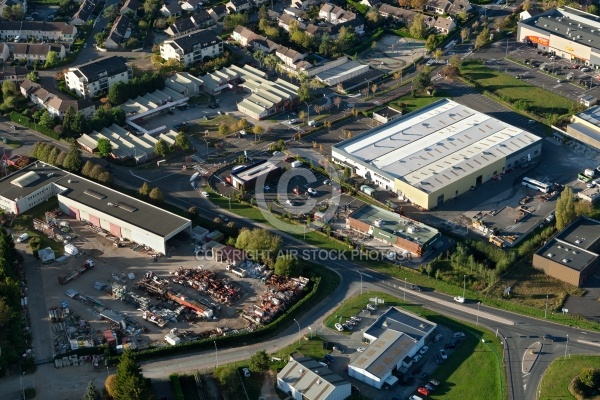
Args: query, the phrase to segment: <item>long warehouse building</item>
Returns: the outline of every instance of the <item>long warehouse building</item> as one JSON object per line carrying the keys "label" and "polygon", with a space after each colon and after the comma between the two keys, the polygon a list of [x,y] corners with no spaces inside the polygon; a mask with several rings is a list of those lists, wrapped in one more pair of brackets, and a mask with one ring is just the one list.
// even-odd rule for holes
{"label": "long warehouse building", "polygon": [[167,241],[184,230],[191,234],[191,221],[187,219],[94,182],[42,162],[38,161],[0,180],[0,208],[18,215],[23,213],[55,196],[57,197],[60,210],[75,219],[88,222],[102,229],[113,236],[147,246],[166,255]]}
{"label": "long warehouse building", "polygon": [[432,209],[503,173],[507,169],[527,165],[538,160],[541,156],[542,139],[529,132],[503,122],[448,99],[442,99],[428,106],[367,131],[332,147],[332,157],[335,162],[352,168],[356,174],[386,190],[393,191],[402,197],[424,209]]}

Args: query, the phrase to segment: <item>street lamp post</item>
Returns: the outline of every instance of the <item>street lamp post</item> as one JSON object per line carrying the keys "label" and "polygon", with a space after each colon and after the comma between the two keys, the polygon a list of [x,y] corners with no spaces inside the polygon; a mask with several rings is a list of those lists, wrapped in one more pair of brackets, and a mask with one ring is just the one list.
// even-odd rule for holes
{"label": "street lamp post", "polygon": [[477,312],[476,326],[478,326],[479,314],[480,306],[481,302],[478,302],[477,305],[478,305]]}
{"label": "street lamp post", "polygon": [[216,368],[218,368],[219,367],[218,352],[216,341],[214,341],[215,351],[216,364]]}
{"label": "street lamp post", "polygon": [[201,138],[205,141],[206,145],[206,156],[208,160],[209,149],[209,145],[207,139],[203,138]]}
{"label": "street lamp post", "polygon": [[569,336],[567,333],[567,338],[565,350],[565,355],[564,357],[566,360],[568,349]]}
{"label": "street lamp post", "polygon": [[406,296],[407,282],[407,278],[404,278],[405,283],[404,290],[404,302],[406,302]]}
{"label": "street lamp post", "polygon": [[293,320],[297,323],[299,332],[298,345],[299,347],[300,345],[300,340],[301,332],[301,328],[299,322],[295,319]]}
{"label": "street lamp post", "polygon": [[463,286],[463,299],[465,299],[466,289],[466,274],[464,275]]}
{"label": "street lamp post", "polygon": [[310,107],[308,103],[309,102],[303,102],[306,104],[307,108],[307,124],[310,120]]}
{"label": "street lamp post", "polygon": [[548,302],[549,295],[547,295],[546,297],[545,312],[544,317],[546,320],[547,316],[547,312]]}

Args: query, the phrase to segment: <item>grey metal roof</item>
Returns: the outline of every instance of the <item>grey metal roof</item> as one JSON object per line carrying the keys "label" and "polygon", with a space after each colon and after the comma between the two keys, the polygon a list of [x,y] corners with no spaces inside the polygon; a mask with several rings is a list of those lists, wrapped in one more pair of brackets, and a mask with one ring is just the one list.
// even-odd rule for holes
{"label": "grey metal roof", "polygon": [[581,248],[577,247],[558,239],[552,239],[544,246],[537,251],[536,254],[541,257],[551,260],[564,266],[578,271],[582,271],[587,266],[599,256],[599,255]]}
{"label": "grey metal roof", "polygon": [[555,237],[568,243],[575,245],[583,249],[594,251],[597,251],[594,245],[600,240],[600,222],[590,218],[580,217],[568,226]]}
{"label": "grey metal roof", "polygon": [[436,328],[436,324],[423,318],[404,310],[392,307],[383,314],[370,326],[366,329],[364,333],[378,338],[385,332],[391,330],[404,333],[418,341],[424,336],[428,335]]}
{"label": "grey metal roof", "polygon": [[313,359],[309,357],[300,357],[289,361],[287,365],[278,373],[277,378],[285,382],[303,395],[303,399],[312,400],[326,400],[333,390],[337,387],[345,385],[350,386],[350,382],[323,366]]}
{"label": "grey metal roof", "polygon": [[357,356],[349,365],[355,368],[365,370],[382,380],[391,370],[395,368],[399,361],[403,359],[407,356],[417,343],[415,339],[401,332],[389,330],[384,332],[377,340],[367,347],[365,351]]}

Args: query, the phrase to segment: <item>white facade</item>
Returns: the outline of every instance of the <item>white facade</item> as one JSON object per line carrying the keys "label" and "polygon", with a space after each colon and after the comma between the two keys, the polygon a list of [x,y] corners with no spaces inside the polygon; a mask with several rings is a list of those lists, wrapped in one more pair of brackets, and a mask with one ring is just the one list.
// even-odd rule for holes
{"label": "white facade", "polygon": [[125,71],[120,71],[112,75],[105,73],[101,74],[98,78],[90,81],[88,77],[81,73],[78,68],[70,68],[68,72],[65,75],[65,80],[68,88],[73,91],[78,95],[82,97],[94,97],[98,93],[107,91],[114,84],[118,82],[128,82],[133,76],[133,70],[128,66]]}
{"label": "white facade", "polygon": [[9,39],[13,39],[18,36],[22,40],[28,40],[34,38],[37,40],[56,40],[60,41],[73,42],[77,34],[77,27],[63,22],[26,21],[0,21],[0,39],[4,40]]}
{"label": "white facade", "polygon": [[290,394],[295,400],[343,400],[351,395],[351,384],[337,375],[327,368],[322,366],[314,359],[307,357],[291,358],[287,365],[277,374],[277,387],[286,394]]}
{"label": "white facade", "polygon": [[223,42],[215,36],[215,40],[205,41],[200,38],[198,39],[197,43],[189,44],[190,39],[196,35],[192,34],[193,35],[186,36],[171,40],[164,41],[160,46],[160,55],[164,60],[175,59],[185,65],[186,67],[194,63],[203,61],[205,57],[213,58],[223,53]]}

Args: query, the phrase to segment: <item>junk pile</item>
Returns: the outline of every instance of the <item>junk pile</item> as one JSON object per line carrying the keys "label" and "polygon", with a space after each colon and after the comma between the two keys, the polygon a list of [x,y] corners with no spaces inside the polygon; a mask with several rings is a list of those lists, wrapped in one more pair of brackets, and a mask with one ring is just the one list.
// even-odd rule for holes
{"label": "junk pile", "polygon": [[88,322],[71,313],[68,307],[68,303],[64,300],[60,307],[51,307],[48,311],[49,318],[52,324],[51,327],[54,339],[54,350],[56,354],[60,354],[86,347],[94,347],[95,345],[92,335],[93,333]]}
{"label": "junk pile", "polygon": [[194,269],[188,269],[181,267],[171,274],[173,275],[172,281],[180,285],[191,287],[196,290],[211,297],[212,300],[223,304],[230,305],[241,297],[241,288],[227,277],[222,278],[218,278],[215,273],[199,266]]}

